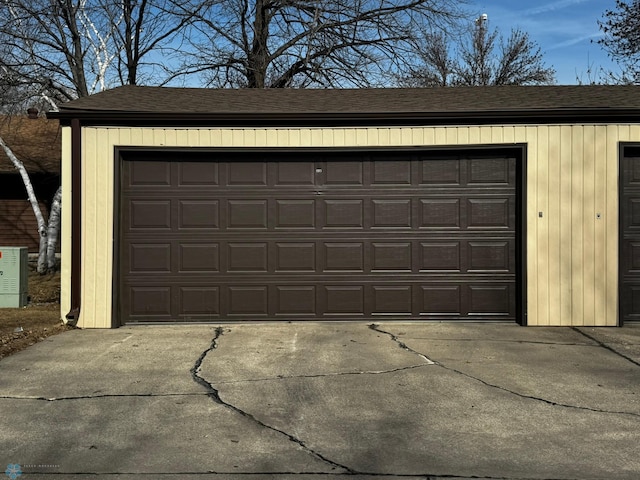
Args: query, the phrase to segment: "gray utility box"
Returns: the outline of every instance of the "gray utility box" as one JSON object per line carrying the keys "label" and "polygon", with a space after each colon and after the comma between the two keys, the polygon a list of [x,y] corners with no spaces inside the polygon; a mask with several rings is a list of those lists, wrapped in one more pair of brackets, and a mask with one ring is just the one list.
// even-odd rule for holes
{"label": "gray utility box", "polygon": [[26,306],[28,301],[28,249],[25,247],[4,247],[0,246],[0,308],[20,308]]}

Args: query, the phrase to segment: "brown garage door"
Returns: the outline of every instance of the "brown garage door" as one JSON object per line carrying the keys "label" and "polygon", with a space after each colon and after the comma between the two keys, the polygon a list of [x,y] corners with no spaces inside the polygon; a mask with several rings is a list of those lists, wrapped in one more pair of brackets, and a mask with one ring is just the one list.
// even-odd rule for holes
{"label": "brown garage door", "polygon": [[516,156],[493,151],[458,154],[443,152],[253,152],[123,152],[121,167],[121,190],[119,302],[119,322],[289,320],[427,319],[432,320],[514,320],[516,315]]}
{"label": "brown garage door", "polygon": [[626,146],[623,150],[623,155],[621,160],[620,221],[621,238],[620,253],[620,322],[640,322],[640,146]]}

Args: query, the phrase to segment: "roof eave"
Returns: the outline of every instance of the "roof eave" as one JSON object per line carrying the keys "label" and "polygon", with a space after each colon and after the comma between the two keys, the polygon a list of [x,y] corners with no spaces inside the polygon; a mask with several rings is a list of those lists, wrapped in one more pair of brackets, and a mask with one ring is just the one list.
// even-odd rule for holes
{"label": "roof eave", "polygon": [[576,109],[546,109],[452,112],[364,112],[344,113],[340,112],[270,113],[254,113],[128,112],[101,110],[63,110],[49,113],[47,117],[60,120],[63,125],[69,124],[72,119],[79,119],[83,125],[100,126],[179,126],[246,127],[310,127],[387,126],[442,125],[470,124],[474,125],[507,124],[594,123],[640,122],[640,109],[632,108],[580,108]]}

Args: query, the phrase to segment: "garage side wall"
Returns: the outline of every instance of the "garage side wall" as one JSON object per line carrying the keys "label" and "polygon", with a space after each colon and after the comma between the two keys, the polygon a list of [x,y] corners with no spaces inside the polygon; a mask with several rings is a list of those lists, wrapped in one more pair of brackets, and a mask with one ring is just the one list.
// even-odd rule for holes
{"label": "garage side wall", "polygon": [[72,230],[71,225],[72,206],[71,195],[71,127],[61,127],[61,174],[62,196],[61,225],[61,238],[60,242],[61,260],[61,300],[60,298],[61,317],[63,321],[70,310],[71,252],[71,234]]}
{"label": "garage side wall", "polygon": [[[527,234],[527,321],[529,325],[617,325],[618,251],[618,142],[623,141],[640,141],[640,125],[533,125],[527,126],[392,128],[283,129],[186,129],[82,128],[83,183],[82,200],[82,302],[79,326],[86,328],[109,328],[112,323],[114,216],[114,147],[321,147],[429,147],[527,144],[526,224]],[[63,248],[63,304],[68,305],[69,289],[69,242]],[[64,197],[70,199],[70,167],[65,166]],[[71,227],[67,210],[63,226],[65,239],[70,237]]]}

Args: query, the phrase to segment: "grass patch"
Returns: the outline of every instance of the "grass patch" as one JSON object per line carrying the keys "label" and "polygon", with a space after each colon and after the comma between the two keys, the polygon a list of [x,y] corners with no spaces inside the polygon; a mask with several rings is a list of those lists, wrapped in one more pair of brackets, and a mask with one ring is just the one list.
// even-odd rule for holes
{"label": "grass patch", "polygon": [[56,272],[44,275],[40,275],[31,267],[28,282],[28,288],[30,299],[29,305],[23,308],[6,308],[0,309],[0,359],[30,346],[47,337],[70,329],[70,327],[63,325],[60,316],[60,273]]}

